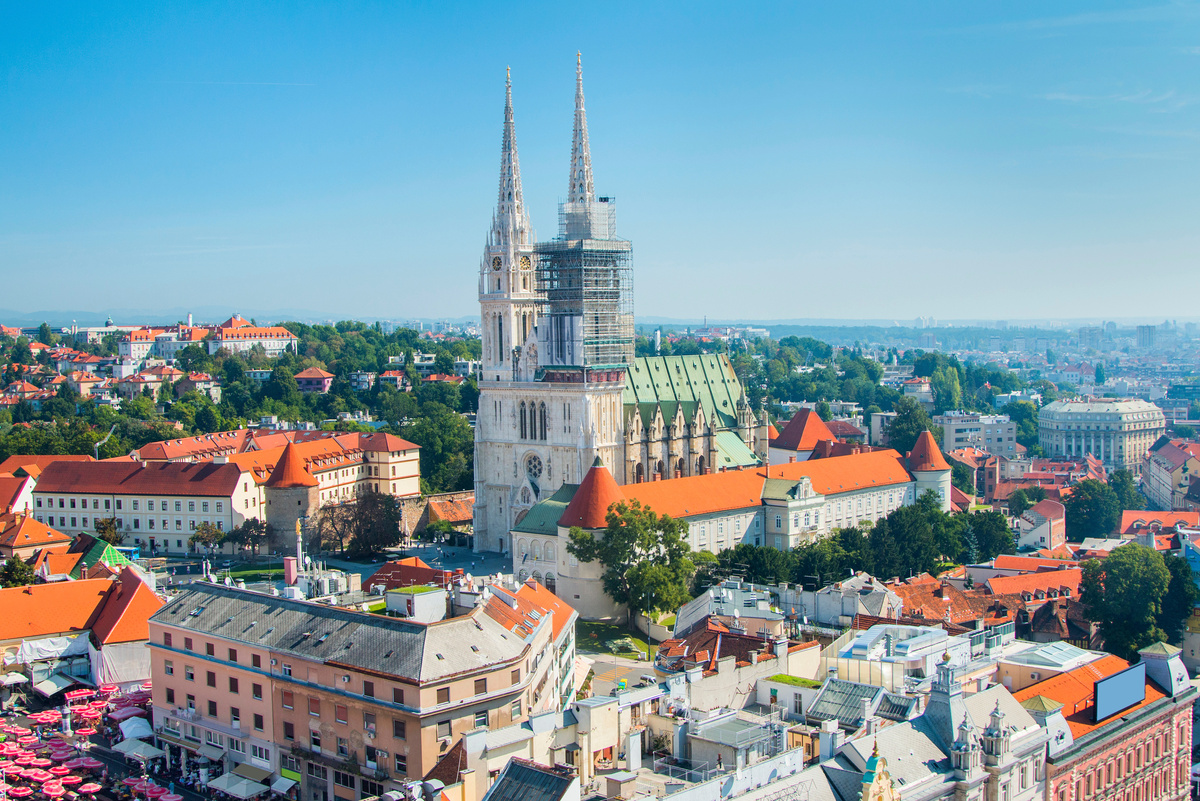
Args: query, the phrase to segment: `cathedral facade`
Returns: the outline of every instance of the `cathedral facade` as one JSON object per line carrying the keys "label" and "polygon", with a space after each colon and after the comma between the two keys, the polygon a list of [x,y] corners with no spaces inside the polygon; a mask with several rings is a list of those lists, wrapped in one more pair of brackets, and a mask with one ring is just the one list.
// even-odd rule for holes
{"label": "cathedral facade", "polygon": [[474,548],[479,551],[509,552],[512,526],[538,501],[549,497],[565,484],[578,484],[597,458],[621,484],[657,480],[761,463],[767,452],[766,419],[750,409],[727,357],[714,355],[634,358],[632,246],[616,235],[616,201],[595,194],[580,64],[578,61],[568,199],[559,205],[558,236],[535,244],[522,191],[512,102],[511,79],[507,80],[498,200],[479,269],[482,345],[480,393],[475,432]]}

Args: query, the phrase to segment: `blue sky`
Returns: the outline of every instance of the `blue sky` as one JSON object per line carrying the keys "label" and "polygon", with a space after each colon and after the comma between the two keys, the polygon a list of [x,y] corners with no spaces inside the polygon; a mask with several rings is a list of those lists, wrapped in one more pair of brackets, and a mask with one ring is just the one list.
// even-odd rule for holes
{"label": "blue sky", "polygon": [[729,318],[1038,318],[1196,316],[1172,303],[1182,289],[1194,301],[1200,252],[1200,8],[1195,4],[957,2],[641,4],[585,3],[21,3],[2,0],[0,21],[0,309],[188,307],[308,309],[340,316],[456,316],[476,313],[476,275],[496,190],[505,67],[511,65],[525,195],[540,236],[553,236],[557,203],[566,191],[576,49],[582,50],[597,191],[619,199],[619,232],[634,242],[637,314]]}

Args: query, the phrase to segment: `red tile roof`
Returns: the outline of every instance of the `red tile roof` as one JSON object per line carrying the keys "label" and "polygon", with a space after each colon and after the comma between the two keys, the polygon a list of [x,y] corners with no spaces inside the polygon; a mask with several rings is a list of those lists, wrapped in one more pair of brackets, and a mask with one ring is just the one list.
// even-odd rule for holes
{"label": "red tile roof", "polygon": [[1082,572],[1081,568],[1065,568],[1061,569],[1010,576],[996,576],[983,583],[994,594],[1019,594],[1024,592],[1035,593],[1039,590],[1058,590],[1065,587],[1070,589],[1071,596],[1078,596]]}
{"label": "red tile roof", "polygon": [[524,637],[528,637],[547,614],[552,613],[552,637],[556,642],[567,625],[572,625],[577,617],[575,610],[530,577],[515,593],[497,585],[493,585],[493,593],[484,606],[484,613],[508,629]]}
{"label": "red tile roof", "polygon": [[82,631],[87,630],[96,612],[106,597],[111,585],[108,579],[57,582],[5,589],[0,589],[0,606],[5,612],[0,618],[0,642]]}
{"label": "red tile roof", "polygon": [[936,471],[951,470],[950,466],[946,461],[932,434],[927,429],[921,433],[908,456],[909,469],[913,471]]}
{"label": "red tile roof", "polygon": [[697,627],[683,638],[665,640],[659,646],[658,659],[667,663],[667,667],[678,669],[689,666],[700,666],[708,673],[715,672],[719,660],[733,656],[737,665],[755,664],[775,657],[772,642],[761,637],[732,631],[714,617],[709,617],[703,627]]}
{"label": "red tile roof", "polygon": [[0,463],[0,474],[14,474],[17,470],[31,466],[35,466],[41,469],[54,462],[61,462],[65,461],[88,462],[94,461],[93,456],[83,455],[15,455],[9,457]]}
{"label": "red tile roof", "polygon": [[312,487],[318,486],[318,481],[307,469],[304,458],[298,452],[298,447],[292,443],[288,443],[284,448],[278,462],[265,483],[265,487],[282,489],[287,488]]}
{"label": "red tile roof", "polygon": [[85,493],[141,495],[186,495],[230,497],[236,488],[241,476],[241,468],[234,464],[190,463],[149,463],[144,466],[137,462],[118,461],[84,462],[57,461],[46,466],[39,478],[35,493]]}
{"label": "red tile roof", "polygon": [[760,475],[768,474],[772,478],[795,480],[806,476],[811,480],[814,491],[826,495],[866,488],[911,482],[912,478],[906,470],[898,453],[889,449],[880,449],[856,454],[770,466],[767,470],[759,469],[750,471]]}
{"label": "red tile roof", "polygon": [[1062,503],[1047,498],[1037,503],[1028,510],[1040,515],[1048,520],[1065,520],[1065,508]]}
{"label": "red tile roof", "polygon": [[433,568],[417,557],[410,557],[386,562],[372,575],[363,582],[363,586],[384,585],[388,590],[418,585],[431,585],[441,587],[448,587],[454,576],[462,571],[450,571]]}
{"label": "red tile roof", "polygon": [[779,436],[769,443],[771,447],[787,450],[802,451],[812,451],[818,442],[825,440],[836,440],[834,435],[815,411],[805,408],[796,413],[788,422]]}
{"label": "red tile roof", "polygon": [[1137,510],[1127,510],[1123,512],[1119,530],[1125,535],[1134,535],[1141,529],[1152,527],[1156,524],[1162,530],[1173,529],[1180,525],[1191,527],[1200,526],[1200,511],[1186,511],[1160,512]]}
{"label": "red tile roof", "polygon": [[[597,529],[606,527],[607,512],[612,504],[625,500],[626,497],[608,470],[597,457],[596,461],[585,476],[559,520],[559,525],[566,528],[577,526],[587,529]],[[655,482],[663,485],[670,482]],[[655,509],[660,515],[665,512]]]}
{"label": "red tile roof", "polygon": [[27,476],[12,476],[0,474],[0,512],[9,511],[16,503],[25,486],[31,479]]}
{"label": "red tile roof", "polygon": [[321,379],[334,378],[333,374],[315,367],[311,367],[295,374],[294,378],[315,379]]}
{"label": "red tile roof", "polygon": [[1057,675],[1014,693],[1014,698],[1020,703],[1040,695],[1063,705],[1062,711],[1075,740],[1103,726],[1119,720],[1132,712],[1166,697],[1165,693],[1150,680],[1146,680],[1146,697],[1141,703],[1121,711],[1120,716],[1111,716],[1099,722],[1093,722],[1094,684],[1097,680],[1114,674],[1128,667],[1129,663],[1114,655],[1106,655],[1100,659],[1075,669]]}
{"label": "red tile roof", "polygon": [[126,566],[120,573],[117,581],[112,583],[111,589],[92,626],[93,635],[102,644],[144,641],[148,639],[148,619],[164,605],[164,601],[156,595],[132,568]]}
{"label": "red tile roof", "polygon": [[73,541],[70,536],[51,528],[35,519],[26,512],[0,514],[0,547],[10,552],[14,549],[39,548],[62,544],[68,544]]}
{"label": "red tile roof", "polygon": [[673,518],[760,506],[764,481],[764,471],[757,469],[725,472],[626,485],[620,488],[626,499],[638,501],[660,515],[667,515]]}
{"label": "red tile roof", "polygon": [[[1062,559],[1044,558],[1003,554],[995,557],[992,565],[998,570],[1018,570],[1030,572],[1034,572],[1042,568],[1057,569],[1067,564]],[[1074,562],[1069,564],[1074,567]]]}
{"label": "red tile roof", "polygon": [[442,498],[430,498],[428,502],[428,514],[430,522],[442,520],[452,523],[470,523],[473,519],[474,495],[460,499]]}

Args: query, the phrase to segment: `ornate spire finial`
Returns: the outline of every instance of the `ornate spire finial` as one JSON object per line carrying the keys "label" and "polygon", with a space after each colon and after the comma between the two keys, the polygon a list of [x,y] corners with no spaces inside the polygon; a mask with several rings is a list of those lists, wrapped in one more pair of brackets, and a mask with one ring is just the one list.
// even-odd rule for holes
{"label": "ornate spire finial", "polygon": [[571,169],[568,198],[569,203],[589,202],[594,200],[594,188],[582,80],[581,52],[577,52],[577,77]]}
{"label": "ornate spire finial", "polygon": [[515,132],[511,84],[511,68],[506,68],[506,92],[499,187],[495,221],[491,239],[493,244],[525,243],[529,236],[529,222],[524,204]]}

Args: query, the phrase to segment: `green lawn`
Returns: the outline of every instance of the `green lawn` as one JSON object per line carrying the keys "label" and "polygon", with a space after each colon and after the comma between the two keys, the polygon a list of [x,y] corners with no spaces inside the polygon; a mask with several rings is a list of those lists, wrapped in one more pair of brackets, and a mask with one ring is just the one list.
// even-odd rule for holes
{"label": "green lawn", "polygon": [[777,674],[766,679],[769,681],[807,688],[818,689],[822,686],[821,682],[816,681],[800,677],[792,676],[788,674]]}
{"label": "green lawn", "polygon": [[[576,624],[576,634],[577,650],[584,652],[613,654],[633,658],[644,658],[649,651],[648,645],[640,633],[633,633],[624,627],[606,623],[581,621]],[[640,655],[616,642],[624,639],[630,639]]]}
{"label": "green lawn", "polygon": [[249,582],[265,581],[280,578],[283,574],[283,568],[282,563],[274,563],[259,565],[242,563],[228,570],[230,577],[236,580],[240,579]]}

